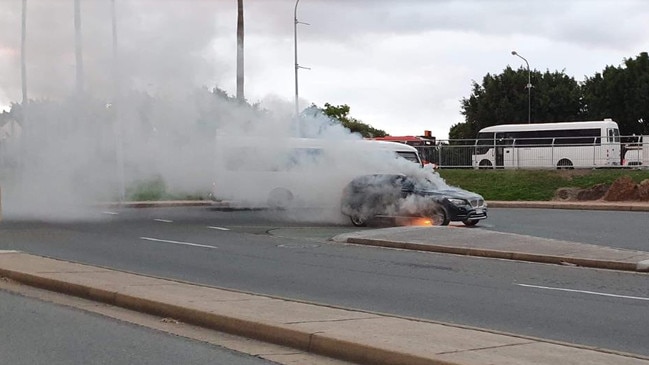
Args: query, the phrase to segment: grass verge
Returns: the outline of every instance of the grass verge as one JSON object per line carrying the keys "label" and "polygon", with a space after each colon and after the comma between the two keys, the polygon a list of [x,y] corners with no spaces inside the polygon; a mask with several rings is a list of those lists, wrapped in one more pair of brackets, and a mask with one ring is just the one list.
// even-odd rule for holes
{"label": "grass verge", "polygon": [[473,170],[439,169],[439,174],[448,184],[481,194],[488,200],[519,201],[544,201],[551,200],[558,188],[565,187],[588,188],[598,184],[611,184],[621,176],[629,176],[637,183],[645,179],[649,179],[649,170],[605,169],[541,170]]}

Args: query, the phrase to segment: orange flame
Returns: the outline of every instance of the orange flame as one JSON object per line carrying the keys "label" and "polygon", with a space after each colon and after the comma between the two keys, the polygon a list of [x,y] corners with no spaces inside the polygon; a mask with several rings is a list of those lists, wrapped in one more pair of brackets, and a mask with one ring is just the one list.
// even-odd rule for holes
{"label": "orange flame", "polygon": [[433,225],[433,222],[428,218],[420,217],[422,218],[414,218],[410,221],[410,225],[415,226],[429,226]]}

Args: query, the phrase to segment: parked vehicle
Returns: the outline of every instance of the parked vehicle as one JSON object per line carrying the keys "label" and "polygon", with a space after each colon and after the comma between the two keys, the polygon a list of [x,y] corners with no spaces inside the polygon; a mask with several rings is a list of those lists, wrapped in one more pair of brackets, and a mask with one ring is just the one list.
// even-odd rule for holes
{"label": "parked vehicle", "polygon": [[343,214],[349,216],[353,226],[365,226],[370,219],[382,216],[392,216],[427,217],[431,219],[433,225],[447,225],[453,221],[461,221],[467,226],[474,226],[481,220],[487,218],[487,205],[483,197],[478,194],[458,188],[435,183],[428,178],[401,174],[375,174],[360,176],[351,181],[342,192],[341,210]]}
{"label": "parked vehicle", "polygon": [[527,124],[504,124],[484,128],[479,131],[472,160],[474,168],[557,168],[561,169],[584,168],[619,167],[622,161],[619,129],[617,123],[610,119],[599,121],[550,123]]}

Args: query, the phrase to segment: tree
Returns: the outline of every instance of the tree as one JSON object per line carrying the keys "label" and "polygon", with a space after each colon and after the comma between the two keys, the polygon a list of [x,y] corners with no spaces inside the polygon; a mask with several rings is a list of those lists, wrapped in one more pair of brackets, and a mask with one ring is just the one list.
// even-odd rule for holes
{"label": "tree", "polygon": [[590,120],[596,119],[611,118],[617,122],[622,135],[641,134],[649,134],[649,83],[649,56],[646,52],[642,52],[634,59],[624,59],[624,65],[617,67],[607,66],[602,73],[596,73],[592,78],[587,78],[582,87],[584,106],[584,114]]}
{"label": "tree", "polygon": [[381,137],[388,135],[385,131],[376,129],[365,123],[352,117],[349,117],[350,107],[346,104],[335,106],[325,102],[324,109],[321,109],[323,113],[333,119],[338,121],[352,132],[361,134],[364,138]]}
{"label": "tree", "polygon": [[[625,59],[621,67],[607,66],[601,73],[597,73],[580,84],[563,72],[532,72],[531,77],[533,86],[531,100],[532,122],[546,122],[613,119],[617,122],[622,135],[641,134],[649,134],[649,55],[643,51],[635,58]],[[479,130],[490,125],[513,123],[525,123],[527,110],[527,91],[524,87],[527,79],[527,70],[522,68],[515,71],[508,67],[499,75],[486,74],[481,84],[473,82],[471,95],[461,100],[461,110],[466,122],[453,125],[448,133],[450,138],[474,138]]]}
{"label": "tree", "polygon": [[582,107],[580,89],[579,84],[572,78],[567,76],[562,72],[547,72],[532,71],[530,78],[533,86],[531,99],[528,99],[528,91],[526,87],[528,78],[527,69],[521,68],[517,70],[508,67],[499,75],[486,74],[481,83],[473,82],[471,96],[461,100],[461,110],[466,122],[454,125],[449,133],[449,137],[470,139],[475,137],[481,128],[499,124],[527,123],[528,108],[531,109],[532,122],[574,121],[579,119]]}

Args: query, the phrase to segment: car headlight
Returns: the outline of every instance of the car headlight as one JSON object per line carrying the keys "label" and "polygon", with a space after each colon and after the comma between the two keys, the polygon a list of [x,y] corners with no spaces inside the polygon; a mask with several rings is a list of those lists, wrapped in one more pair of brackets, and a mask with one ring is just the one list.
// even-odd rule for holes
{"label": "car headlight", "polygon": [[448,200],[453,204],[457,206],[462,206],[467,205],[467,202],[464,200],[463,199],[449,198]]}

